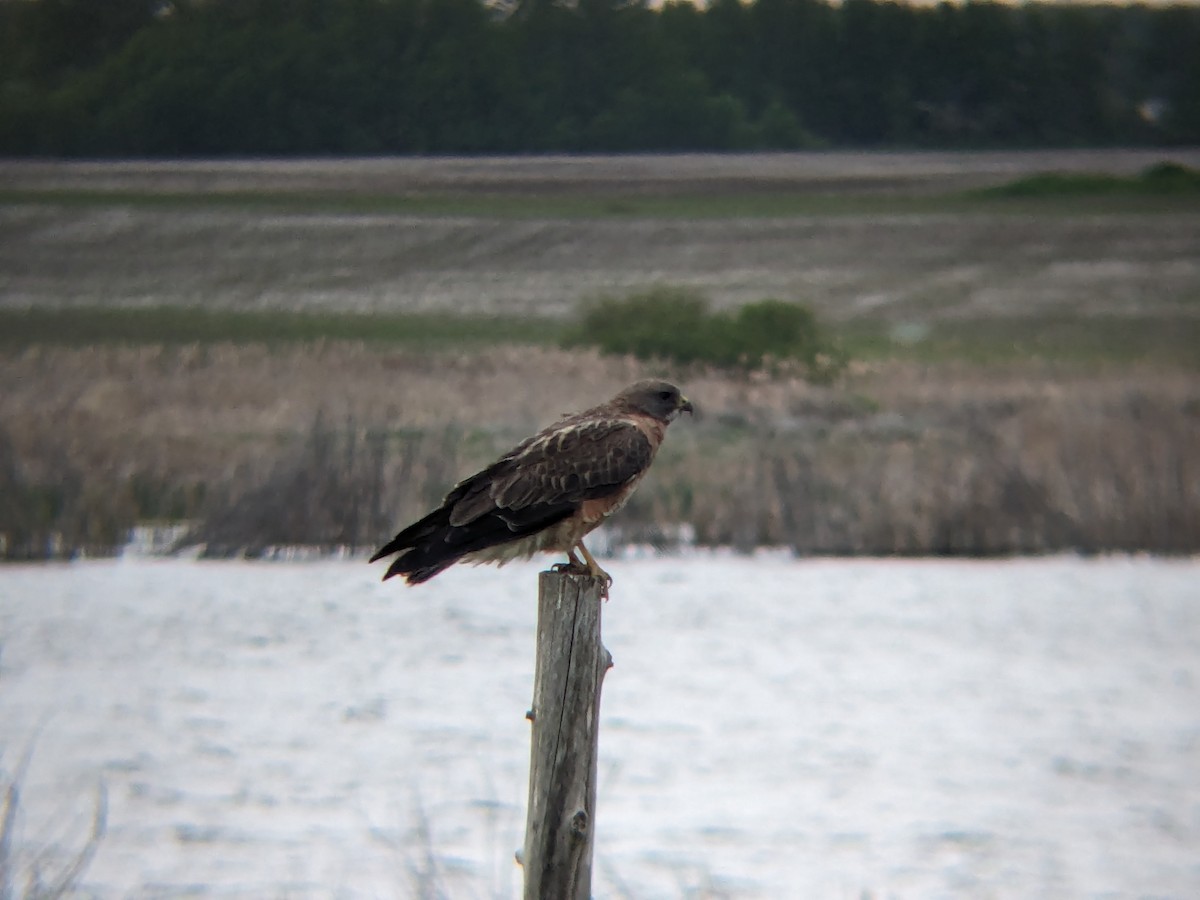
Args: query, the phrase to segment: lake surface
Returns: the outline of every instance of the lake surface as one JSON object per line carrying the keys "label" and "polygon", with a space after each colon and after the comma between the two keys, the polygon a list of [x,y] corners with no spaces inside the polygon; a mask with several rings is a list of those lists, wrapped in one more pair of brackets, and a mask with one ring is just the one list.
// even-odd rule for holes
{"label": "lake surface", "polygon": [[[794,560],[769,554],[753,558],[716,555],[616,560],[603,634],[615,661],[603,691],[595,895],[599,898],[1200,897],[1200,560],[1056,558],[999,562]],[[108,829],[82,884],[96,898],[517,897],[521,879],[512,857],[523,835],[538,565],[452,570],[419,589],[379,582],[380,568],[357,561],[266,563],[128,560],[0,568],[0,767],[11,776],[28,750],[16,851],[21,867],[83,845],[101,781],[108,796]]]}

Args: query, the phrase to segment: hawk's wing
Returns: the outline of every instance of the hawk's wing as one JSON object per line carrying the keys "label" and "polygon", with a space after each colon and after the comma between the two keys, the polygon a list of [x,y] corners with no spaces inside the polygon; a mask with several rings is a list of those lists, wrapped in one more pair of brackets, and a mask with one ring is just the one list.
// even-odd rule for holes
{"label": "hawk's wing", "polygon": [[479,474],[459,484],[446,498],[445,505],[450,507],[450,524],[456,526],[465,524],[492,510],[520,512],[581,502],[619,492],[627,483],[645,471],[652,461],[655,449],[644,432],[628,420],[607,419],[570,422],[548,429],[523,443]]}

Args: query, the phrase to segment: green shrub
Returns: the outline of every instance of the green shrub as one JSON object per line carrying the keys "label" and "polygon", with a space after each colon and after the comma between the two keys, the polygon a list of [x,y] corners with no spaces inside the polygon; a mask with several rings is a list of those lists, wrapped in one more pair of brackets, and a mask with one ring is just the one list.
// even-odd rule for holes
{"label": "green shrub", "polygon": [[664,358],[682,362],[692,362],[702,360],[708,352],[704,346],[712,340],[706,300],[679,288],[656,288],[624,299],[602,298],[585,309],[578,327],[567,334],[565,341],[567,346],[595,346],[605,353],[634,355],[639,358]]}
{"label": "green shrub", "polygon": [[728,362],[758,368],[775,360],[794,358],[806,364],[814,364],[822,342],[814,314],[808,309],[799,305],[771,299],[741,307],[733,319],[731,328],[727,330],[727,346],[736,353]]}
{"label": "green shrub", "polygon": [[800,364],[809,379],[826,381],[836,376],[844,365],[844,358],[824,339],[814,314],[804,306],[771,298],[744,306],[735,312],[710,312],[707,299],[685,289],[660,287],[623,298],[604,298],[586,308],[577,327],[569,332],[564,342],[569,346],[596,346],[604,353],[632,355],[640,359],[665,360],[679,364],[705,364],[748,371],[779,368],[789,364]]}

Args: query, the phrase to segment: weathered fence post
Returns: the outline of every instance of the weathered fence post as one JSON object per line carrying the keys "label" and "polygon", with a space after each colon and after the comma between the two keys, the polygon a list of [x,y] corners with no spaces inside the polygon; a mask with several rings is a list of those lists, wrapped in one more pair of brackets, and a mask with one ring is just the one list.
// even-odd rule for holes
{"label": "weathered fence post", "polygon": [[601,610],[605,584],[601,578],[546,570],[540,574],[533,704],[528,716],[533,724],[527,824],[522,860],[524,871],[524,900],[590,900],[591,874],[594,842],[600,694],[603,678],[613,661],[601,641]]}

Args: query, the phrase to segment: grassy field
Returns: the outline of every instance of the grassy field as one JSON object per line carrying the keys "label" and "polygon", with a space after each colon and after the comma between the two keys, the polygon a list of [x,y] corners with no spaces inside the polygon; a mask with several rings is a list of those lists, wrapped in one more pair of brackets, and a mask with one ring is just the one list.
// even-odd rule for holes
{"label": "grassy field", "polygon": [[[0,309],[0,348],[15,350],[35,345],[89,346],[110,345],[264,344],[272,346],[319,341],[359,341],[381,347],[461,348],[518,344],[554,346],[570,331],[563,319],[487,315],[465,316],[442,314],[299,313],[160,307],[137,309],[85,307],[9,310]],[[1082,318],[1060,315],[992,320],[979,319],[947,320],[908,328],[859,320],[830,328],[833,341],[854,361],[906,360],[935,364],[959,360],[984,364],[1030,361],[1055,361],[1080,365],[1144,364],[1200,370],[1200,318],[1109,314]]]}
{"label": "grassy field", "polygon": [[[368,544],[531,429],[651,371],[681,380],[706,414],[676,429],[655,474],[624,517],[633,538],[687,519],[706,543],[788,543],[805,552],[1038,552],[1063,548],[1196,550],[1200,541],[1200,257],[1200,198],[1188,187],[1164,193],[1145,174],[1164,159],[1195,168],[1198,151],[1048,154],[810,154],[758,156],[169,163],[0,162],[0,523],[31,522],[36,544],[57,533],[67,547],[104,548],[137,518],[206,517],[211,544],[298,541]],[[727,307],[772,296],[809,305],[849,354],[852,365],[835,385],[651,365],[556,347],[583,302],[673,284]]]}
{"label": "grassy field", "polygon": [[457,316],[449,313],[367,314],[326,312],[242,311],[165,306],[142,309],[107,307],[0,309],[0,346],[10,349],[49,344],[81,347],[107,344],[126,345],[252,343],[275,345],[331,340],[354,340],[387,345],[459,347],[464,345],[553,342],[559,336],[561,322],[533,323],[524,318],[496,316]]}
{"label": "grassy field", "polygon": [[[1200,227],[1200,194],[1137,189],[1146,170],[1165,161],[1200,168],[1200,152],[1180,150],[1023,154],[795,154],[730,156],[151,163],[0,162],[0,308],[186,306],[210,310],[515,316],[562,320],[589,298],[669,284],[700,291],[722,307],[773,297],[806,303],[828,321],[908,329],[944,320],[1093,315],[1168,317],[1194,314],[1200,299],[1200,266],[1194,250]],[[1070,172],[1102,187],[1083,193],[1036,186],[1041,172]]]}

